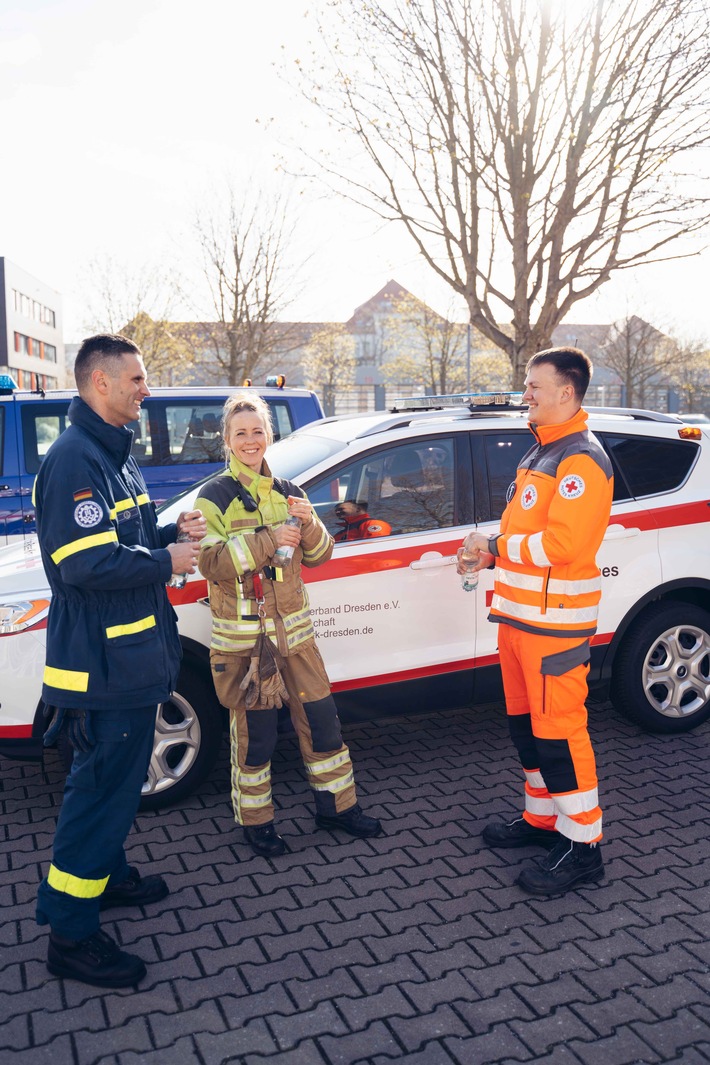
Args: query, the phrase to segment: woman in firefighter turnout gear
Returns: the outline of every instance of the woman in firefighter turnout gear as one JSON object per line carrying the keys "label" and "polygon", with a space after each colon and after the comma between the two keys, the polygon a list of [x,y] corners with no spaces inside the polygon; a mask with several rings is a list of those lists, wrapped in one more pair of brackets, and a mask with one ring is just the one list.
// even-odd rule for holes
{"label": "woman in firefighter turnout gear", "polygon": [[586,700],[591,638],[596,631],[602,579],[595,559],[608,524],[613,494],[612,468],[603,447],[587,429],[587,416],[581,404],[591,377],[591,361],[574,347],[542,351],[529,360],[523,402],[529,404],[528,421],[536,442],[521,460],[501,522],[500,535],[489,538],[477,532],[468,535],[461,552],[480,552],[479,568],[495,563],[495,584],[489,620],[499,623],[499,650],[510,732],[526,776],[524,813],[510,823],[489,823],[481,834],[488,846],[506,848],[538,844],[551,850],[541,867],[525,867],[516,881],[529,894],[554,895],[603,876],[601,849],[602,813],[599,805],[595,759],[587,728]]}
{"label": "woman in firefighter turnout gear", "polygon": [[[316,644],[307,593],[301,578],[301,565],[315,567],[330,559],[334,543],[299,487],[273,478],[263,455],[274,437],[268,407],[259,397],[237,394],[226,402],[223,418],[223,435],[228,463],[226,471],[203,486],[196,505],[206,517],[207,534],[201,545],[199,568],[208,581],[213,623],[210,658],[215,688],[221,703],[230,710],[232,800],[236,822],[243,826],[244,838],[255,853],[271,857],[284,852],[285,842],[276,834],[271,789],[271,759],[276,745],[278,710],[287,703],[315,801],[317,826],[339,828],[356,837],[376,836],[381,830],[380,822],[364,814],[357,802],[350,754],[342,739],[339,720],[325,669]],[[292,560],[284,565],[275,556],[280,547],[293,549]],[[300,525],[286,523],[289,516],[299,519]]]}

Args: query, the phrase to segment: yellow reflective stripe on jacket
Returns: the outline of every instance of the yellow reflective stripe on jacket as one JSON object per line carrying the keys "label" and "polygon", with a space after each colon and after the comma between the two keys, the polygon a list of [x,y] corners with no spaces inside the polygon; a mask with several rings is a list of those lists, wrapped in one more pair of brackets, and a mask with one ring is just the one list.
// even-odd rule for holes
{"label": "yellow reflective stripe on jacket", "polygon": [[45,684],[51,687],[68,691],[87,692],[89,680],[89,673],[78,671],[55,668],[56,667],[45,666],[43,678]]}
{"label": "yellow reflective stripe on jacket", "polygon": [[148,494],[142,493],[137,496],[136,501],[137,505],[140,506],[144,505],[150,502],[150,498]]}
{"label": "yellow reflective stripe on jacket", "polygon": [[106,628],[106,635],[109,639],[132,634],[149,629],[156,626],[156,622],[155,615],[151,615],[144,618],[128,624],[111,626]]}
{"label": "yellow reflective stripe on jacket", "polygon": [[131,497],[119,501],[115,501],[113,508],[110,509],[109,514],[110,519],[112,520],[116,517],[118,513],[128,510],[136,506],[136,501]]}
{"label": "yellow reflective stripe on jacket", "polygon": [[77,540],[72,541],[53,552],[51,556],[53,562],[57,565],[66,558],[78,552],[109,543],[118,543],[118,537],[115,530],[111,530],[83,537]]}
{"label": "yellow reflective stripe on jacket", "polygon": [[52,864],[49,869],[47,877],[48,884],[55,890],[79,898],[88,899],[100,896],[104,892],[109,876],[99,879],[84,879],[62,871]]}

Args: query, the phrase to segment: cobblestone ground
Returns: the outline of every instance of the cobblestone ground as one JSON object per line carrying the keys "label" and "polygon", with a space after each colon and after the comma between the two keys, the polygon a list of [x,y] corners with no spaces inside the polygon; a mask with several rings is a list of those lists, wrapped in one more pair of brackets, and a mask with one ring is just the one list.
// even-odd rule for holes
{"label": "cobblestone ground", "polygon": [[708,725],[681,737],[647,736],[606,708],[593,710],[592,723],[607,817],[605,882],[558,899],[531,900],[512,884],[520,868],[536,851],[491,852],[481,845],[478,833],[487,818],[515,813],[521,784],[500,706],[347,728],[363,805],[386,822],[386,835],[372,841],[347,841],[315,828],[294,741],[283,740],[273,766],[280,827],[292,849],[274,863],[249,854],[230,818],[226,750],[210,783],[178,809],[140,815],[129,839],[129,861],[168,877],[172,894],[147,911],[111,910],[103,927],[150,964],[141,989],[109,992],[51,978],[45,969],[46,935],[33,921],[33,900],[42,869],[46,868],[61,785],[59,766],[53,759],[45,769],[3,761],[1,781],[0,1061],[33,1065],[358,1065],[405,1061],[415,1065],[475,1065],[543,1061],[552,1065],[710,1062],[709,859]]}

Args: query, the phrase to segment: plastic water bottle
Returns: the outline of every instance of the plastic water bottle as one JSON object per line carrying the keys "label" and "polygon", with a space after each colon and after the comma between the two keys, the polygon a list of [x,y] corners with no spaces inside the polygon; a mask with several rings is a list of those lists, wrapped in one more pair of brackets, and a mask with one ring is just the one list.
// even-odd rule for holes
{"label": "plastic water bottle", "polygon": [[[283,568],[289,565],[292,559],[296,547],[289,545],[281,545],[276,551],[273,557],[274,564]],[[293,526],[300,527],[301,523],[300,519],[294,515],[290,515],[283,524]]]}
{"label": "plastic water bottle", "polygon": [[[167,587],[171,588],[180,589],[184,587],[187,582],[188,573],[183,573],[181,574],[173,574],[167,583]],[[177,538],[177,543],[183,543],[188,542],[191,538],[189,533],[181,532]]]}
{"label": "plastic water bottle", "polygon": [[479,580],[479,572],[472,569],[478,562],[477,556],[468,554],[464,552],[461,556],[461,562],[468,570],[461,576],[461,583],[463,590],[468,592],[473,591],[477,588]]}

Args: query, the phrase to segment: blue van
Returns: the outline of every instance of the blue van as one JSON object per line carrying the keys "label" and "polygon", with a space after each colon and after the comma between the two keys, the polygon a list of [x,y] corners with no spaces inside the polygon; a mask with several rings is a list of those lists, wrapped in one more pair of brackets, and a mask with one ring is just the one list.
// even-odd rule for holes
{"label": "blue van", "polygon": [[[219,424],[224,403],[230,393],[238,390],[225,387],[167,387],[154,389],[142,406],[140,420],[130,426],[134,431],[133,453],[142,469],[151,498],[158,505],[207,475],[218,470],[223,462]],[[35,530],[32,490],[35,476],[46,451],[67,425],[67,410],[75,391],[32,392],[13,389],[10,381],[5,388],[0,383],[0,547]],[[281,439],[300,427],[325,415],[314,391],[280,387],[252,387],[252,391],[262,397],[270,407],[275,439]]]}

